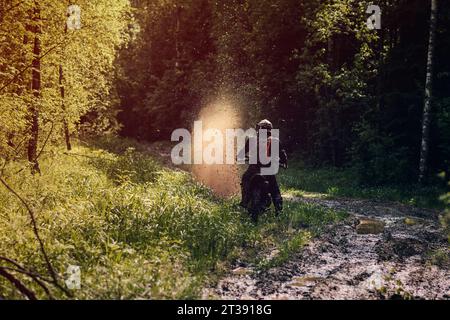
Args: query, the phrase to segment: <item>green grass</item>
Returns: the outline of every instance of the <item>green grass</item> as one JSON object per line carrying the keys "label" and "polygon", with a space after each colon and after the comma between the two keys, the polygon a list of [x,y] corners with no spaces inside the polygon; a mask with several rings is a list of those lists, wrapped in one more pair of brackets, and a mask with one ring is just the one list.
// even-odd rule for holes
{"label": "green grass", "polygon": [[369,199],[388,201],[395,201],[419,207],[442,209],[446,205],[439,198],[445,191],[444,187],[434,186],[406,185],[390,186],[386,185],[382,186],[365,186],[360,183],[357,175],[352,169],[318,168],[301,167],[300,163],[295,163],[287,170],[280,170],[279,179],[283,191],[299,195],[306,192],[319,193],[323,194],[329,197],[343,197]]}
{"label": "green grass", "polygon": [[450,257],[448,251],[444,249],[440,248],[441,249],[435,249],[431,250],[428,254],[428,260],[431,264],[436,265],[442,268],[447,268],[447,270],[450,266]]}
{"label": "green grass", "polygon": [[[284,214],[276,218],[271,210],[262,217],[256,227],[237,204],[237,199],[223,200],[215,197],[210,190],[195,182],[189,173],[163,167],[137,143],[121,139],[97,140],[95,144],[78,145],[69,153],[60,148],[52,147],[40,159],[42,175],[31,175],[26,169],[17,173],[24,163],[14,163],[6,168],[7,182],[31,204],[35,211],[40,233],[51,261],[61,278],[69,265],[81,266],[82,289],[73,291],[74,299],[139,299],[198,298],[205,283],[219,277],[237,259],[257,262],[264,249],[280,247],[280,256],[273,261],[281,263],[325,225],[342,218],[341,214],[307,205],[287,202]],[[0,186],[0,254],[13,259],[42,275],[49,276],[30,225],[29,216],[16,198],[4,188]],[[5,279],[0,278],[0,293],[2,297],[16,299],[22,298]],[[41,288],[25,276],[14,273],[41,298],[47,297]],[[53,289],[53,294],[58,298],[66,298],[62,293]]]}

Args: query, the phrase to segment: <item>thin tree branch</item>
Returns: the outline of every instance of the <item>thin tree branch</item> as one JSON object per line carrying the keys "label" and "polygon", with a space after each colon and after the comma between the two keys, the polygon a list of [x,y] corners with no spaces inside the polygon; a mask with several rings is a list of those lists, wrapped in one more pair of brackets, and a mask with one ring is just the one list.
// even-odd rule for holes
{"label": "thin tree branch", "polygon": [[52,279],[52,283],[61,290],[69,296],[73,295],[65,288],[59,284],[58,277],[54,270],[46,251],[45,246],[41,237],[38,229],[34,211],[29,204],[25,201],[23,197],[16,192],[1,176],[0,178],[0,183],[12,193],[22,204],[25,207],[29,214],[31,221],[34,235],[38,241],[41,253],[44,258],[47,268],[48,272],[49,272]]}
{"label": "thin tree branch", "polygon": [[[27,271],[26,268],[21,265],[16,261],[12,259],[2,256],[0,256],[0,260],[4,261],[13,265],[17,268],[24,271]],[[39,274],[28,271],[29,273],[35,275],[33,276],[37,277],[46,282],[51,282],[51,279],[49,279]]]}
{"label": "thin tree branch", "polygon": [[[28,276],[42,288],[49,298],[49,299],[54,300],[54,298],[50,291],[46,285],[43,281],[39,280],[39,275],[36,274],[23,269],[9,267],[1,266],[0,267],[6,271],[11,271],[23,274]],[[48,283],[52,283],[51,281]]]}
{"label": "thin tree branch", "polygon": [[37,300],[35,293],[33,292],[29,289],[18,279],[8,272],[2,267],[0,265],[0,276],[4,277],[5,278],[16,287],[18,291],[30,300]]}
{"label": "thin tree branch", "polygon": [[12,5],[7,9],[6,9],[2,12],[3,14],[2,18],[8,13],[13,10],[25,3],[27,1],[22,1],[14,5]]}
{"label": "thin tree branch", "polygon": [[47,144],[53,132],[54,126],[54,122],[50,120],[51,126],[50,131],[45,140],[44,143],[41,148],[35,160],[35,161],[38,160]]}
{"label": "thin tree branch", "polygon": [[[33,66],[33,64],[30,64],[24,68],[17,73],[12,79],[6,82],[6,84],[1,87],[0,88],[0,93],[10,85],[21,75]],[[43,54],[38,58],[41,60],[50,53],[61,46],[65,46],[70,40],[69,38],[65,37],[64,38],[64,39],[49,49]],[[87,25],[82,28],[84,29],[88,29],[88,30],[97,25],[98,23],[97,24]]]}
{"label": "thin tree branch", "polygon": [[[44,143],[41,148],[34,161],[37,161],[40,157],[48,142],[53,132],[54,126],[54,122],[50,120],[51,126],[50,131],[45,140]],[[22,168],[15,172],[15,174],[17,174],[21,172],[30,166],[30,164],[28,164],[28,165]],[[1,173],[0,175],[1,177]]]}
{"label": "thin tree branch", "polygon": [[0,176],[2,176],[4,175],[4,171],[8,163],[17,159],[19,152],[20,147],[27,139],[27,137],[24,137],[14,149],[14,156],[10,159],[5,158],[5,161],[0,171]]}

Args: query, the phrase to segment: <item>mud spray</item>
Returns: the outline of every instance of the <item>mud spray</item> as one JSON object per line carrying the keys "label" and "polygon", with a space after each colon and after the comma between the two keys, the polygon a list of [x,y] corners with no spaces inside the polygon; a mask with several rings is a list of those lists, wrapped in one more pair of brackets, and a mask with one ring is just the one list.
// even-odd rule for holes
{"label": "mud spray", "polygon": [[[201,165],[192,165],[191,170],[196,179],[213,190],[215,194],[221,197],[230,197],[240,192],[240,173],[242,169],[239,165],[216,164],[210,165],[203,164]],[[223,136],[225,136],[225,129],[231,129],[240,128],[241,121],[238,109],[227,102],[221,102],[207,106],[201,110],[199,120],[203,120],[203,131],[212,128],[217,129],[222,131]],[[236,150],[233,150],[233,156],[236,157]],[[224,160],[227,155],[224,149]],[[204,143],[204,148],[207,143]]]}

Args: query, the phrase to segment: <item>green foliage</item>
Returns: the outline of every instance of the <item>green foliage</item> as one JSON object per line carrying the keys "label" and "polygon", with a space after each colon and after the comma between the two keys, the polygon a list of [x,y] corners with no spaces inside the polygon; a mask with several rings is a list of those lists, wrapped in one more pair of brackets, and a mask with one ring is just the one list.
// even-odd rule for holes
{"label": "green foliage", "polygon": [[129,32],[134,34],[134,41],[119,53],[116,85],[121,98],[121,111],[119,118],[124,126],[123,134],[151,141],[168,138],[173,129],[185,126],[194,118],[213,88],[214,76],[211,67],[214,49],[211,31],[213,23],[212,2],[205,0],[191,0],[181,2],[172,0],[168,1],[136,2],[136,25],[131,26]]}
{"label": "green foliage", "polygon": [[[175,1],[155,2],[147,6],[140,2],[136,4],[140,29],[129,48],[121,51],[118,87],[123,111],[119,117],[124,126],[123,135],[149,140],[166,139],[174,128],[191,126],[199,111],[210,102],[223,97],[238,108],[244,126],[252,127],[260,118],[268,118],[281,127],[283,140],[291,151],[300,152],[309,163],[341,167],[351,165],[357,169],[358,178],[367,184],[413,183],[417,181],[428,35],[429,2],[421,0],[377,3],[382,7],[382,30],[369,30],[366,24],[368,16],[366,9],[372,1],[340,0],[321,1],[317,0],[254,0],[218,2],[204,0],[179,3]],[[440,5],[437,31],[433,112],[430,145],[429,177],[448,168],[450,138],[448,116],[449,56],[449,8]]]}
{"label": "green foliage", "polygon": [[93,159],[92,162],[97,169],[104,170],[108,177],[119,184],[129,181],[133,183],[142,183],[155,181],[158,175],[158,171],[159,167],[155,161],[153,161],[141,153],[137,153],[133,147],[128,147],[125,152],[118,157],[114,158],[105,158]]}
{"label": "green foliage", "polygon": [[[376,185],[402,182],[407,183],[414,174],[416,169],[412,167],[405,157],[409,149],[405,146],[399,146],[395,138],[381,133],[372,125],[366,121],[364,121],[355,127],[355,131],[358,135],[358,139],[354,142],[351,150],[353,166],[356,170],[355,174],[359,177],[362,183]],[[408,171],[409,175],[404,174]]]}
{"label": "green foliage", "polygon": [[[35,106],[39,115],[38,121],[42,127],[48,128],[50,122],[54,128],[52,140],[62,140],[63,136],[55,133],[62,132],[63,123],[67,122],[71,133],[78,129],[90,133],[95,133],[117,130],[118,124],[115,118],[116,113],[117,97],[112,83],[116,50],[127,42],[124,31],[130,20],[130,5],[128,0],[120,0],[113,3],[104,0],[94,1],[76,1],[82,11],[81,29],[65,31],[68,3],[63,1],[28,1],[5,0],[0,2],[0,158],[4,159],[14,155],[15,148],[24,146],[23,140],[27,139],[29,132],[29,109],[31,105]],[[34,70],[40,73],[41,82],[37,98],[30,88],[32,73],[33,51],[35,40],[41,44],[40,68]],[[40,8],[40,19],[30,14]],[[60,66],[63,72],[63,79],[60,85]],[[61,95],[61,84],[64,88],[64,100]],[[40,32],[35,32],[39,26]]]}

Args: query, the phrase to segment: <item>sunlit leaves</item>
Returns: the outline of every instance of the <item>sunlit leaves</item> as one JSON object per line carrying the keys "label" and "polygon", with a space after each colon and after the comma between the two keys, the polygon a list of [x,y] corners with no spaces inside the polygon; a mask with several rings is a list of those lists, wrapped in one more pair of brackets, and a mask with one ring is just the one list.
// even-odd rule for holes
{"label": "sunlit leaves", "polygon": [[[5,156],[4,152],[6,143],[13,144],[21,140],[26,134],[26,106],[31,102],[30,93],[32,46],[34,39],[33,27],[39,25],[42,31],[40,35],[42,48],[41,69],[42,87],[40,101],[35,101],[39,106],[42,122],[52,121],[58,129],[64,118],[74,130],[82,115],[99,107],[103,114],[114,113],[113,108],[116,102],[112,82],[114,73],[113,65],[117,49],[127,41],[125,31],[130,13],[129,0],[111,1],[102,0],[93,2],[81,0],[76,3],[81,7],[82,27],[76,30],[65,30],[67,15],[67,4],[63,1],[40,1],[42,19],[34,22],[31,17],[34,1],[0,1],[0,9],[7,10],[1,15],[0,34],[0,143],[0,157]],[[59,65],[63,67],[65,96],[64,108],[62,108],[59,79]]]}

